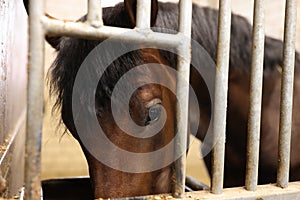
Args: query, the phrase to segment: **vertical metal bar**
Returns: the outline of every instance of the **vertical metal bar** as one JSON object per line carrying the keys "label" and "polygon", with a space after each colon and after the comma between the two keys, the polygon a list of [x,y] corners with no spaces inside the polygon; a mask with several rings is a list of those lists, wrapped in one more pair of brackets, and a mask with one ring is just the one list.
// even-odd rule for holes
{"label": "vertical metal bar", "polygon": [[178,137],[175,137],[175,143],[174,147],[175,155],[182,154],[180,158],[175,162],[175,178],[173,192],[173,196],[176,198],[180,198],[183,196],[185,187],[186,165],[187,134],[188,128],[188,115],[189,93],[189,80],[190,72],[191,50],[191,44],[190,40],[191,36],[192,4],[192,0],[181,0],[179,3],[180,16],[179,17],[179,32],[184,35],[183,41],[181,45],[178,49],[179,53],[178,60],[178,64],[177,68],[179,76],[177,76],[177,84],[176,93],[178,101],[177,102],[176,109],[177,131]]}
{"label": "vertical metal bar", "polygon": [[253,31],[252,36],[253,40],[252,45],[252,60],[251,69],[250,92],[250,102],[248,128],[247,151],[246,182],[245,180],[246,189],[248,190],[255,191],[257,186],[258,171],[259,151],[260,130],[261,116],[262,91],[263,77],[264,46],[264,37],[265,39],[264,30],[264,0],[255,0],[254,5]]}
{"label": "vertical metal bar", "polygon": [[41,136],[43,115],[43,102],[44,96],[43,92],[44,88],[44,30],[41,22],[41,18],[44,14],[44,0],[31,0],[29,3],[29,57],[27,99],[27,114],[26,131],[25,174],[25,196],[27,200],[34,200],[41,199],[40,167]]}
{"label": "vertical metal bar", "polygon": [[278,151],[279,159],[279,164],[278,169],[277,182],[278,186],[283,188],[287,187],[289,179],[290,148],[291,132],[292,117],[293,95],[294,74],[295,54],[296,23],[297,1],[295,0],[286,0],[285,25],[284,37],[283,58],[282,81],[281,90],[280,119],[279,142],[279,153]]}
{"label": "vertical metal bar", "polygon": [[87,19],[90,25],[94,26],[95,27],[99,27],[103,25],[102,14],[101,0],[88,0],[88,10]]}
{"label": "vertical metal bar", "polygon": [[151,22],[151,0],[137,0],[137,4],[136,21],[136,27],[141,29],[145,29],[150,28]]}
{"label": "vertical metal bar", "polygon": [[213,128],[215,144],[213,151],[212,168],[212,193],[217,194],[222,193],[223,186],[224,166],[225,143],[226,121],[227,98],[228,82],[229,61],[230,41],[231,15],[231,0],[219,0],[219,11],[218,40],[217,59],[217,63],[215,85],[215,92],[214,96],[215,100],[214,105],[214,113]]}

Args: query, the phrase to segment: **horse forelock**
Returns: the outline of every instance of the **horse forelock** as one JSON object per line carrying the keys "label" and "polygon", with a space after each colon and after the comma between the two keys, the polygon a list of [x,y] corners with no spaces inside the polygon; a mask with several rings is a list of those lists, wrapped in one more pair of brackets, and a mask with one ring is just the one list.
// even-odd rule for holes
{"label": "horse forelock", "polygon": [[[61,110],[62,107],[68,107],[66,110],[71,111],[73,86],[79,69],[88,55],[100,42],[98,41],[76,39],[74,38],[65,38],[57,57],[50,69],[50,90],[52,95],[57,93],[57,100],[55,105],[55,109]],[[106,107],[109,102],[113,91],[116,84],[124,74],[134,67],[149,63],[161,63],[165,62],[156,49],[144,49],[140,50],[132,51],[121,56],[110,64],[106,69],[99,80],[95,95],[97,107]],[[150,79],[152,71],[144,67],[143,71],[135,70],[136,79],[134,80],[138,81],[139,73],[141,73],[143,77],[139,80],[147,82],[147,78]],[[90,67],[97,70],[97,67],[105,67],[99,58],[94,61],[95,66]],[[126,85],[123,85],[124,89],[120,91],[119,97],[126,96]],[[110,54],[109,51],[100,51],[105,54],[104,56],[109,58]],[[132,81],[132,77],[128,82]],[[123,98],[119,99],[123,101]]]}

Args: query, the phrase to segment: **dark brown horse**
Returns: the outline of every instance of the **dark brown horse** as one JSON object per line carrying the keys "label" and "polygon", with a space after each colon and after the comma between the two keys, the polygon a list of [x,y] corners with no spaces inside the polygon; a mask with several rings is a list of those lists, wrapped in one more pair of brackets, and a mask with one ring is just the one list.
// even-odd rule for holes
{"label": "dark brown horse", "polygon": [[[111,97],[115,85],[122,76],[137,66],[149,63],[164,64],[176,69],[176,58],[175,54],[152,48],[144,48],[140,45],[140,49],[124,54],[112,62],[101,77],[95,94],[82,93],[82,98],[91,95],[95,95],[95,111],[99,123],[108,138],[119,147],[130,152],[141,153],[153,152],[167,145],[174,137],[175,102],[176,98],[171,90],[158,84],[147,84],[138,88],[130,98],[129,107],[130,116],[135,123],[144,128],[160,120],[163,105],[167,117],[164,126],[159,133],[154,136],[142,139],[129,135],[117,125],[112,114]],[[154,171],[137,173],[125,172],[105,165],[90,152],[84,144],[76,128],[75,122],[80,116],[72,114],[72,95],[75,79],[81,65],[90,52],[104,41],[98,41],[64,37],[47,37],[48,42],[57,50],[58,55],[51,68],[51,92],[58,95],[56,106],[61,109],[62,120],[68,129],[81,145],[86,157],[94,191],[95,198],[111,198],[171,192],[173,169],[172,163]],[[244,181],[246,154],[246,142],[249,101],[249,88],[251,56],[251,37],[252,27],[245,18],[232,14],[230,61],[229,86],[225,168],[225,187],[244,185]],[[279,109],[282,57],[282,42],[266,36],[265,43],[262,121],[260,151],[259,184],[275,182],[276,178],[278,137],[279,128]],[[204,47],[204,48],[215,61],[216,56],[218,13],[215,9],[203,8],[193,5],[192,38]],[[197,136],[200,140],[204,138],[211,120],[211,101],[207,87],[202,77],[192,66],[190,81],[198,101],[198,106],[191,102],[190,108],[200,107],[201,116],[199,127],[193,116],[194,109],[190,109],[190,124],[197,127]],[[294,106],[290,180],[300,180],[300,155],[296,152],[300,152],[299,139],[300,117],[297,112],[299,108],[299,93],[300,85],[299,78],[300,57],[296,53],[296,65]],[[103,9],[103,19],[105,25],[131,28],[135,27],[135,1],[128,0],[114,7]],[[178,6],[170,3],[158,3],[152,0],[152,24],[159,32],[165,28],[171,30],[178,30]],[[163,74],[155,68],[151,70],[141,72],[129,83],[136,84],[154,77],[159,80],[167,79],[169,83],[175,87],[176,79],[167,69]],[[128,163],[137,168],[144,168],[156,160],[145,160],[145,162],[135,163]],[[107,156],[116,163],[123,159],[119,154],[112,151]],[[173,156],[169,151],[160,155],[161,161]],[[120,123],[126,124],[130,119],[124,115]],[[205,157],[207,166],[210,170],[210,155]],[[92,77],[93,73],[86,73],[87,78]],[[87,105],[81,104],[82,109],[88,109]],[[112,52],[106,52],[108,58]],[[80,21],[86,21],[85,16]],[[100,65],[101,60],[96,65]]]}

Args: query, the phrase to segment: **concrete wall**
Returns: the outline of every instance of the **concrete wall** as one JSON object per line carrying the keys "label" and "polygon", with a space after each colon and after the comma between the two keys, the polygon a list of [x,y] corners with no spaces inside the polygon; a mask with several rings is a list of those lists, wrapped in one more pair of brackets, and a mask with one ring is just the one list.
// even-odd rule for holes
{"label": "concrete wall", "polygon": [[[11,197],[15,194],[17,194],[19,189],[23,186],[24,166],[24,152],[26,97],[26,91],[27,73],[26,69],[27,57],[27,18],[22,1],[16,0],[0,0],[0,25],[1,29],[0,34],[1,35],[0,40],[0,166],[1,170],[0,183],[0,197]],[[3,188],[4,182],[6,182],[6,186]]]}

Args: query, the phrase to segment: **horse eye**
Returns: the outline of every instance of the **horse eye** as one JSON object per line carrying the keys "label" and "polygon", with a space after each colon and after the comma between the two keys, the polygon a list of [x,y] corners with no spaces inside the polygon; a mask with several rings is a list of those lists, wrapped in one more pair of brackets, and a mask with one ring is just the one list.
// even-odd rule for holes
{"label": "horse eye", "polygon": [[148,125],[152,123],[153,123],[158,120],[161,114],[161,104],[156,104],[152,106],[148,109],[148,114],[147,118],[146,125]]}

